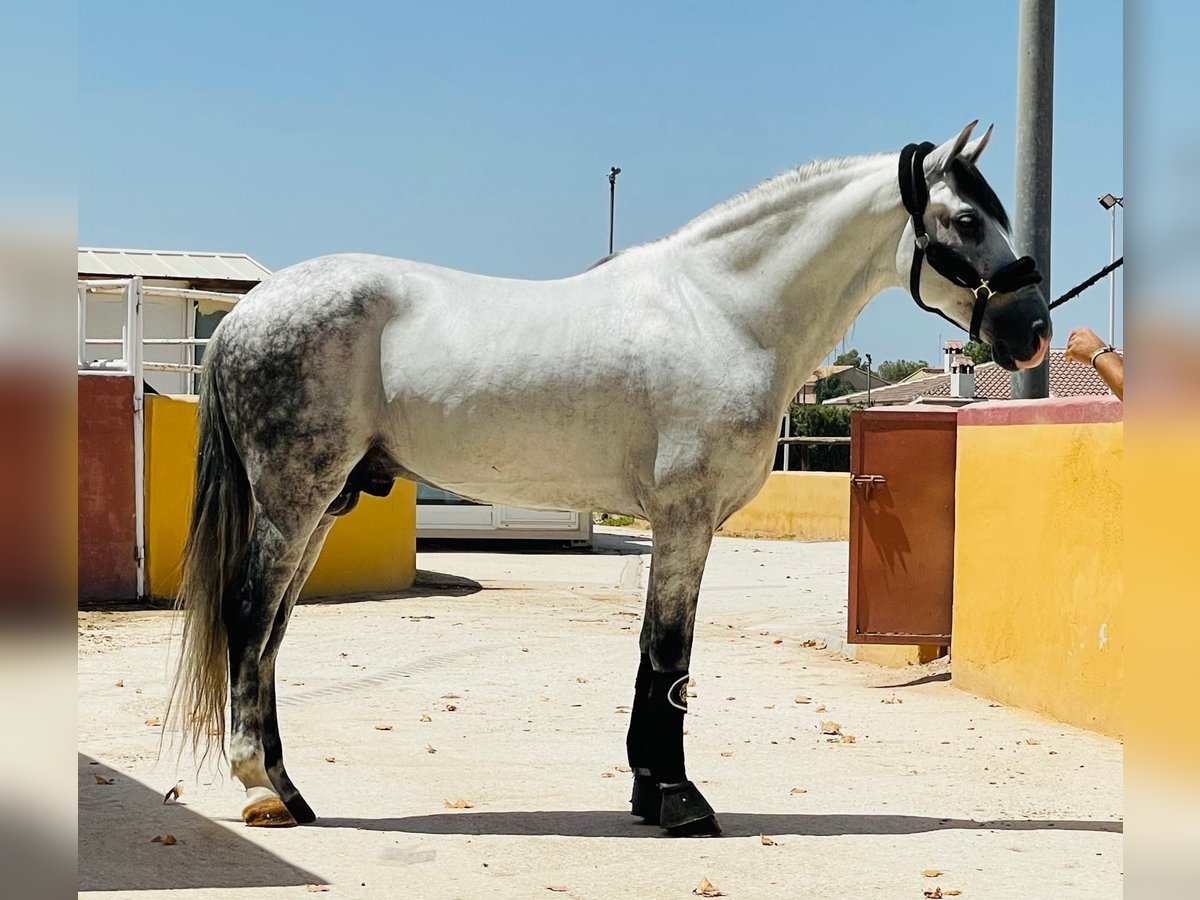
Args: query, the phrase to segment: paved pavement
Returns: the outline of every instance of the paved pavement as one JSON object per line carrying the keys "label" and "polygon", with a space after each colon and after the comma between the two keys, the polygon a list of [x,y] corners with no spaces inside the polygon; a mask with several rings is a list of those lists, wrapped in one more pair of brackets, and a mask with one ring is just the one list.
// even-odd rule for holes
{"label": "paved pavement", "polygon": [[[919,898],[959,890],[963,898],[1099,898],[1120,896],[1122,863],[1121,744],[967,695],[951,686],[945,661],[897,672],[846,659],[838,652],[845,618],[845,546],[717,538],[705,578],[692,669],[698,685],[687,721],[689,771],[717,810],[726,834],[718,839],[672,839],[628,816],[624,745],[650,539],[630,529],[601,529],[595,552],[516,552],[494,544],[484,553],[443,546],[420,552],[421,584],[407,596],[386,600],[305,604],[295,613],[280,659],[281,713],[289,770],[321,818],[312,828],[249,830],[239,820],[241,791],[227,775],[157,754],[161,729],[155,726],[167,685],[169,612],[85,612],[80,615],[79,688],[80,888],[90,897],[300,897],[326,885],[329,896],[383,898],[690,898],[703,877],[730,898]],[[822,734],[822,722],[835,722],[854,742]],[[163,793],[182,778],[181,801],[163,804]],[[178,843],[152,842],[167,833]]]}

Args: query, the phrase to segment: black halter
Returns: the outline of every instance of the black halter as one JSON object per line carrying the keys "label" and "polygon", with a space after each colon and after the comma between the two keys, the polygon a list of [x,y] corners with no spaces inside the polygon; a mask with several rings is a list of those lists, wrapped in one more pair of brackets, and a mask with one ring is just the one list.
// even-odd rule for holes
{"label": "black halter", "polygon": [[899,184],[902,201],[913,222],[915,246],[910,274],[910,292],[915,302],[923,309],[936,313],[961,328],[956,322],[940,310],[926,305],[920,297],[920,281],[922,262],[926,255],[933,269],[948,280],[971,291],[975,299],[969,332],[972,341],[980,341],[979,332],[988,301],[998,294],[1008,293],[1040,282],[1042,278],[1032,257],[1024,256],[1003,266],[988,279],[981,277],[969,259],[955,247],[931,240],[926,231],[923,219],[929,198],[923,163],[925,158],[935,147],[931,142],[908,144],[901,153],[899,160]]}

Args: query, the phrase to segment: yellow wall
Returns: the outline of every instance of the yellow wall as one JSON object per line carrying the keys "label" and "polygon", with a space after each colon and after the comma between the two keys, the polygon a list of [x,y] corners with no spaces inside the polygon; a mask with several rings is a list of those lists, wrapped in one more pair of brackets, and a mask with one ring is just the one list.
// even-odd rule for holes
{"label": "yellow wall", "polygon": [[967,425],[961,422],[958,429],[954,600],[952,654],[954,683],[970,691],[1110,735],[1122,734],[1122,659],[1125,640],[1121,604],[1123,585],[1123,520],[1122,423]]}
{"label": "yellow wall", "polygon": [[[301,596],[316,597],[397,592],[410,588],[415,576],[415,484],[400,480],[386,499],[363,495],[356,509],[336,522]],[[179,562],[184,544],[192,497],[197,436],[196,397],[148,395],[146,401],[145,483],[147,592],[153,597],[167,600],[175,595],[179,581]]]}
{"label": "yellow wall", "polygon": [[849,474],[820,472],[772,472],[757,496],[745,507],[733,515],[720,529],[720,534],[734,536],[780,538],[808,541],[845,541],[849,534]]}

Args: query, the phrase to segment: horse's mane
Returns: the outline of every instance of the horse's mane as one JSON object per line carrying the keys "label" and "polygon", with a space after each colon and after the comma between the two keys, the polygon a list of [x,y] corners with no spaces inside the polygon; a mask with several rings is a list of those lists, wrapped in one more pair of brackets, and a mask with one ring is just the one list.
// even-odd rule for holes
{"label": "horse's mane", "polygon": [[880,159],[891,154],[882,153],[870,155],[815,160],[769,178],[699,214],[675,232],[676,234],[715,219],[744,205],[749,201],[769,201],[775,197],[783,195],[798,185],[835,173],[843,171],[855,165]]}
{"label": "horse's mane", "polygon": [[[796,186],[864,163],[876,161],[894,155],[888,152],[867,155],[815,160],[764,180],[752,187],[704,211],[667,236],[639,246],[656,244],[724,217],[750,202],[769,202],[774,198],[783,196]],[[959,158],[950,165],[959,192],[1002,226],[1006,231],[1010,231],[1010,221],[1004,206],[978,169],[969,161]],[[587,271],[597,268],[636,246],[606,255],[588,267]]]}

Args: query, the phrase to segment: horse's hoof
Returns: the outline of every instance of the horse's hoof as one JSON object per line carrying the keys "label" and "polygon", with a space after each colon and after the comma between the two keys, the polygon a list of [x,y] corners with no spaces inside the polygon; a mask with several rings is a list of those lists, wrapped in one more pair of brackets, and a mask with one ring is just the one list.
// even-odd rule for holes
{"label": "horse's hoof", "polygon": [[303,798],[299,795],[295,795],[284,802],[288,812],[297,824],[305,825],[313,823],[317,818],[315,813]]}
{"label": "horse's hoof", "polygon": [[248,827],[293,827],[297,825],[297,821],[291,814],[278,796],[273,794],[267,794],[247,804],[242,811],[243,820]]}
{"label": "horse's hoof", "polygon": [[713,837],[721,835],[721,828],[715,815],[710,815],[702,819],[677,827],[667,829],[668,834],[673,837]]}
{"label": "horse's hoof", "polygon": [[648,774],[635,774],[631,800],[631,814],[642,818],[645,824],[654,825],[659,824],[662,801],[662,793],[654,779]]}
{"label": "horse's hoof", "polygon": [[660,785],[662,797],[659,820],[659,824],[673,836],[712,836],[720,834],[721,830],[713,809],[691,781],[676,784]]}

